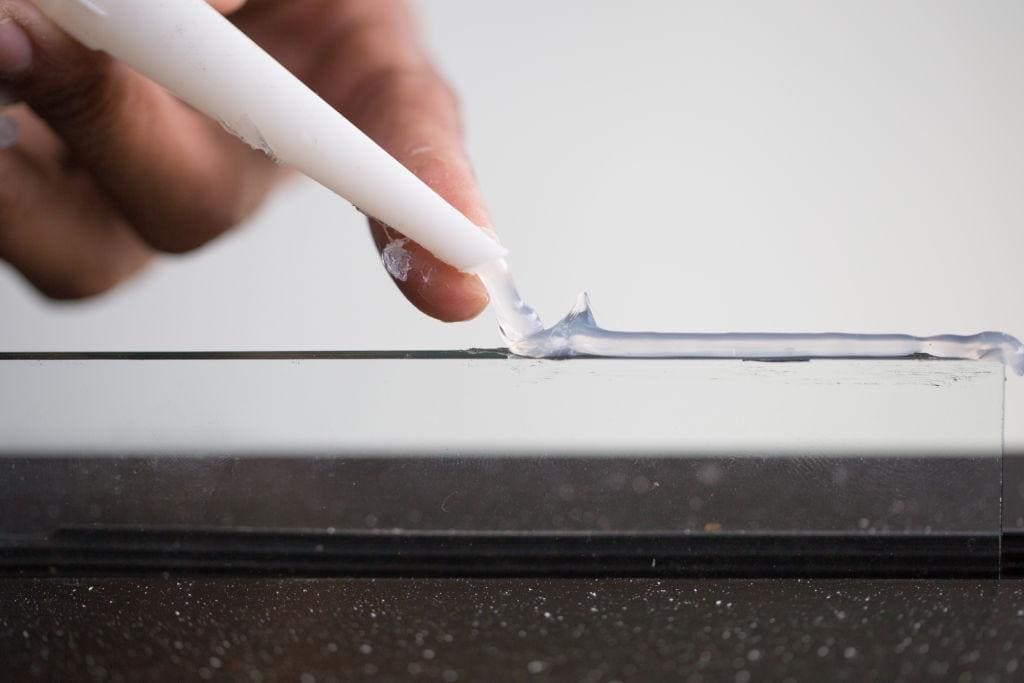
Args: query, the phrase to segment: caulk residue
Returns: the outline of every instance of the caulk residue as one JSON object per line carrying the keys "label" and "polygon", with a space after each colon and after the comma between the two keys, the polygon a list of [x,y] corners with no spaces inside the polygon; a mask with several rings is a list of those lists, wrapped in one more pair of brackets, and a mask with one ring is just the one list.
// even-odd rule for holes
{"label": "caulk residue", "polygon": [[802,333],[681,333],[616,331],[602,328],[596,323],[587,294],[581,294],[569,314],[553,326],[544,328],[538,315],[518,294],[506,262],[500,260],[477,271],[489,291],[503,338],[513,354],[535,358],[567,358],[579,356],[657,358],[727,358],[750,359],[859,358],[897,358],[922,354],[938,358],[1002,361],[1019,375],[1024,375],[1024,345],[1013,336],[999,332],[984,332],[973,335],[944,335],[921,337],[903,334]]}
{"label": "caulk residue", "polygon": [[259,128],[248,115],[244,114],[236,122],[232,123],[221,120],[220,124],[226,131],[240,139],[255,150],[263,152],[275,163],[279,163],[279,159]]}
{"label": "caulk residue", "polygon": [[543,335],[545,331],[541,319],[534,309],[525,302],[519,294],[507,263],[503,258],[485,264],[474,271],[483,282],[491,298],[491,305],[495,312],[502,337],[514,353],[519,353],[512,348],[515,344],[526,343],[529,339]]}
{"label": "caulk residue", "polygon": [[412,263],[411,254],[405,247],[409,240],[404,238],[390,241],[384,248],[381,255],[383,263],[389,274],[397,280],[404,281],[408,278]]}

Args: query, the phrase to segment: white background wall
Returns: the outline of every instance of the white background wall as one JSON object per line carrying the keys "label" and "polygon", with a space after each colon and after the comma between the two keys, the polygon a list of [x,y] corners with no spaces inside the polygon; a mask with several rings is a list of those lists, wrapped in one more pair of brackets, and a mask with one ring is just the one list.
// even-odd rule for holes
{"label": "white background wall", "polygon": [[[462,95],[473,157],[525,294],[548,320],[564,314],[581,288],[591,291],[600,322],[613,327],[694,330],[969,332],[995,328],[1024,336],[1024,71],[1024,3],[1014,0],[679,2],[420,0],[424,26],[436,55]],[[424,318],[402,300],[376,260],[361,218],[344,202],[309,183],[294,183],[244,228],[194,255],[166,259],[130,285],[94,302],[58,305],[43,300],[0,264],[0,350],[293,349],[456,348],[500,344],[491,319],[449,327]],[[1024,449],[1024,379],[1009,378],[1006,432],[1009,445]]]}

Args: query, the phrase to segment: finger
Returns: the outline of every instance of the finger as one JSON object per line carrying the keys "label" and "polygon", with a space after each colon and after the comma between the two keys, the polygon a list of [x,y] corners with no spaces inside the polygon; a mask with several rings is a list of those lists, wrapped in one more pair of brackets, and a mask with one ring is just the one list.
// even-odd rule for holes
{"label": "finger", "polygon": [[[408,10],[403,3],[395,3],[390,12],[376,23],[364,19],[362,27],[339,52],[338,59],[363,65],[362,72],[354,77],[350,89],[339,102],[339,107],[353,122],[477,225],[490,225],[490,220],[461,140],[461,124],[456,98],[419,48]],[[373,236],[381,256],[408,253],[408,272],[394,269],[391,257],[384,259],[395,282],[406,297],[424,313],[445,321],[460,321],[476,317],[489,303],[487,293],[479,279],[442,262],[419,245],[377,223],[371,223]]]}
{"label": "finger", "polygon": [[0,85],[0,107],[2,107],[16,103],[17,99],[13,92],[7,89]]}
{"label": "finger", "polygon": [[233,13],[239,9],[245,4],[246,0],[208,0],[209,4],[222,13],[227,14]]}
{"label": "finger", "polygon": [[[365,131],[426,183],[478,225],[490,225],[490,220],[460,138],[454,100],[436,74],[427,72],[422,74],[404,74],[372,87],[353,111],[353,117]],[[473,318],[485,308],[489,301],[486,291],[479,279],[442,262],[421,246],[373,220],[370,229],[386,266],[399,288],[411,302],[428,315],[446,321],[459,321]],[[407,259],[409,267],[402,273],[403,259]]]}
{"label": "finger", "polygon": [[[333,3],[330,15],[323,13],[324,3],[309,1],[303,5],[318,13],[317,23],[325,28],[318,42],[310,45],[308,35],[301,51],[288,47],[300,41],[291,40],[275,53],[288,66],[310,74],[309,84],[366,133],[478,225],[489,225],[489,218],[462,145],[458,107],[450,89],[434,69],[421,46],[410,10],[401,0],[349,0]],[[374,239],[398,288],[424,313],[447,322],[470,319],[480,313],[488,303],[487,293],[478,278],[451,267],[396,232],[371,222]],[[304,17],[298,0],[285,7],[283,3],[251,2],[236,20],[261,42],[273,41],[274,36],[260,33],[262,27],[272,27],[279,33],[308,27],[309,16]],[[316,63],[309,63],[310,55],[316,56]]]}
{"label": "finger", "polygon": [[6,108],[3,112],[3,118],[7,121],[5,144],[0,145],[0,149],[9,149],[21,155],[26,162],[34,164],[40,171],[50,172],[58,166],[65,163],[66,149],[59,139],[36,117],[23,105]]}
{"label": "finger", "polygon": [[[90,51],[67,36],[25,0],[0,0],[0,83],[27,103],[67,144],[71,157],[91,171],[97,184],[144,239],[157,248],[178,253],[199,246],[236,224],[260,202],[276,176],[276,166],[151,82],[99,52]],[[5,59],[5,45],[14,45]]]}
{"label": "finger", "polygon": [[126,222],[97,191],[85,172],[67,169],[52,152],[59,144],[45,126],[22,106],[9,110],[0,120],[0,129],[4,120],[16,126],[16,144],[0,146],[0,259],[10,263],[41,291],[52,298],[67,299],[90,296],[110,289],[142,268],[151,257],[151,252]]}
{"label": "finger", "polygon": [[[421,71],[381,74],[365,84],[362,92],[349,101],[348,112],[355,123],[425,182],[478,225],[489,225],[490,221],[459,135],[459,123],[454,99],[441,79],[428,67]],[[467,320],[478,315],[488,304],[487,293],[479,279],[442,262],[419,245],[374,223],[372,229],[375,242],[383,256],[389,250],[404,249],[409,255],[409,272],[389,270],[399,288],[413,304],[429,315],[447,321]]]}
{"label": "finger", "polygon": [[[439,260],[417,243],[376,221],[371,221],[371,232],[386,268],[401,291],[421,311],[440,320],[451,322],[467,320],[477,316],[490,303],[487,293],[478,277],[458,270]],[[479,225],[488,225],[487,215],[460,143],[456,140],[448,140],[421,130],[409,130],[393,136],[379,135],[378,142],[452,204]]]}

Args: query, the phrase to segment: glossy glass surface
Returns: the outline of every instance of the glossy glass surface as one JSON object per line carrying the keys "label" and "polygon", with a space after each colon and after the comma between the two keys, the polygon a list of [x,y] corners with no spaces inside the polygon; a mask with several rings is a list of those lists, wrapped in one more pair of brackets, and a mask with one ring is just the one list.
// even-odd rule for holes
{"label": "glossy glass surface", "polygon": [[633,360],[533,361],[480,352],[399,354],[20,356],[0,359],[0,525],[11,565],[39,569],[53,561],[93,567],[240,567],[257,572],[518,574],[523,573],[777,575],[996,575],[1000,572],[1003,366],[995,363],[922,360],[788,362]]}

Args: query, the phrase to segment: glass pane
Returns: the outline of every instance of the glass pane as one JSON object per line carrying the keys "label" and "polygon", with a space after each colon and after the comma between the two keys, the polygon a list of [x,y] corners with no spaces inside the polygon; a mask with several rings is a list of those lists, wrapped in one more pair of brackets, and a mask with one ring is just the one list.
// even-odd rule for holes
{"label": "glass pane", "polygon": [[485,353],[349,354],[34,357],[10,356],[0,362],[0,533],[20,550],[6,557],[25,566],[96,564],[104,566],[245,566],[254,570],[506,573],[534,572],[589,573],[992,575],[999,571],[1003,368],[996,363],[920,360],[786,362],[584,359],[562,362],[536,361]]}

